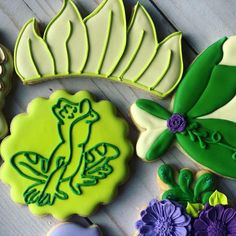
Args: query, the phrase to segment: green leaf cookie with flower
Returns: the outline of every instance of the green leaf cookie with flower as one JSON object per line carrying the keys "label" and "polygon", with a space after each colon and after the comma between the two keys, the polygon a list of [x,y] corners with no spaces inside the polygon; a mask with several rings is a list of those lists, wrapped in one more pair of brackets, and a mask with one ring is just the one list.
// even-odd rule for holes
{"label": "green leaf cookie with flower", "polygon": [[11,135],[4,139],[1,146],[1,153],[4,160],[4,164],[1,168],[1,179],[12,187],[11,194],[13,200],[18,203],[23,204],[27,204],[32,212],[37,215],[50,214],[59,219],[63,219],[73,214],[78,214],[84,216],[88,216],[101,203],[109,203],[113,198],[117,186],[123,182],[127,174],[127,161],[132,154],[132,146],[127,137],[127,125],[125,121],[117,116],[114,106],[108,101],[95,102],[90,94],[84,91],[71,95],[63,91],[57,91],[51,95],[50,99],[38,98],[34,99],[30,104],[28,108],[27,113],[16,116],[13,120],[11,126]]}
{"label": "green leaf cookie with flower", "polygon": [[218,174],[229,178],[236,179],[236,115],[235,117],[236,100],[236,36],[222,38],[205,50],[194,62],[190,67],[178,89],[174,98],[172,112],[168,111],[157,103],[146,99],[141,99],[131,106],[131,115],[134,122],[141,130],[141,134],[138,140],[136,148],[137,155],[143,159],[148,161],[152,161],[157,159],[167,151],[174,142],[195,161],[201,165]]}

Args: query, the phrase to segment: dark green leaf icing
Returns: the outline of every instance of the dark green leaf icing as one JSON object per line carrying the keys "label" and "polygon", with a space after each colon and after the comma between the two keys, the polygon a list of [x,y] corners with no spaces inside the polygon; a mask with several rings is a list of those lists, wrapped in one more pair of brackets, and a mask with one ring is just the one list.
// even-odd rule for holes
{"label": "dark green leaf icing", "polygon": [[136,101],[136,105],[143,110],[152,115],[166,120],[166,119],[170,118],[171,114],[171,113],[161,106],[155,102],[150,100],[144,99],[140,99]]}
{"label": "dark green leaf icing", "polygon": [[166,199],[173,200],[180,203],[186,207],[188,202],[191,203],[204,203],[208,202],[209,198],[215,189],[215,183],[214,176],[210,173],[204,173],[197,177],[195,177],[191,171],[187,169],[181,169],[178,174],[176,182],[176,180],[174,171],[172,167],[168,165],[164,164],[159,167],[158,171],[158,175],[162,182],[168,185],[170,189],[164,192],[161,199]]}
{"label": "dark green leaf icing", "polygon": [[173,111],[176,113],[186,114],[198,101],[201,96],[204,92],[206,88],[211,77],[212,71],[215,66],[220,62],[223,56],[222,46],[227,39],[226,37],[221,39],[212,45],[201,54],[197,58],[194,62],[190,67],[177,91],[175,96],[174,107]]}
{"label": "dark green leaf icing", "polygon": [[[178,89],[174,98],[173,107],[173,114],[179,114],[186,119],[187,124],[183,132],[178,132],[174,135],[180,147],[195,161],[215,172],[221,175],[236,179],[236,118],[235,114],[236,108],[236,63],[234,60],[234,50],[236,42],[236,35],[228,38],[224,37],[205,50],[194,62],[190,67]],[[155,150],[157,160],[159,152],[163,155],[173,141],[168,143],[165,138],[165,144],[163,149],[162,143],[154,141],[154,144],[148,147],[147,154],[151,149]],[[160,118],[168,120],[170,117],[157,115],[154,110],[155,105],[148,106],[146,101],[144,105],[139,107],[143,110]],[[164,135],[166,131],[162,131],[155,140],[157,140]],[[158,110],[163,110],[159,106]],[[160,152],[157,150],[163,150]]]}
{"label": "dark green leaf icing", "polygon": [[146,157],[147,160],[150,161],[156,160],[159,157],[165,153],[173,142],[175,138],[174,134],[172,134],[169,130],[165,130],[154,142],[151,146],[147,152]]}
{"label": "dark green leaf icing", "polygon": [[216,119],[198,119],[192,121],[191,125],[187,129],[185,134],[177,134],[177,141],[186,152],[190,156],[196,161],[202,165],[206,166],[223,176],[227,176],[232,178],[236,178],[236,159],[235,161],[236,153],[236,123],[224,120]]}

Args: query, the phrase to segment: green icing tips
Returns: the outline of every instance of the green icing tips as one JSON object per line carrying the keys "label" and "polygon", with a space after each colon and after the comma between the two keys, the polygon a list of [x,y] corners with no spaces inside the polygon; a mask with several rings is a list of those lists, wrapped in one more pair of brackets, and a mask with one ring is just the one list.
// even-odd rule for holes
{"label": "green icing tips", "polygon": [[215,206],[219,204],[224,205],[228,205],[228,199],[226,195],[216,190],[210,197],[209,199],[209,203],[211,206]]}
{"label": "green icing tips", "polygon": [[160,166],[157,172],[159,181],[160,181],[160,185],[163,191],[162,199],[167,199],[175,201],[181,204],[186,208],[188,205],[189,210],[193,211],[193,209],[200,209],[200,206],[197,204],[203,204],[207,203],[210,197],[215,189],[215,179],[212,173],[204,172],[202,171],[194,175],[192,171],[188,169],[182,169],[176,174],[173,168],[169,165],[164,164]]}
{"label": "green icing tips", "polygon": [[155,26],[150,16],[144,7],[139,3],[135,6],[130,24],[127,26],[125,10],[123,0],[104,0],[95,11],[83,19],[72,0],[64,0],[64,4],[61,10],[57,15],[48,25],[42,37],[41,36],[35,19],[29,20],[22,29],[17,40],[14,54],[15,70],[25,84],[31,84],[58,77],[79,76],[91,76],[113,80],[129,85],[146,90],[160,97],[164,97],[171,93],[180,81],[183,72],[182,49],[181,43],[182,35],[179,31],[170,35],[161,42],[158,42]]}
{"label": "green icing tips", "polygon": [[1,154],[4,160],[4,164],[1,168],[1,179],[12,187],[11,192],[12,199],[16,202],[22,204],[27,204],[32,212],[37,215],[50,214],[59,219],[64,219],[73,214],[84,216],[90,215],[100,203],[109,203],[114,197],[118,185],[125,181],[127,174],[127,161],[131,157],[133,150],[132,146],[127,137],[127,125],[125,121],[117,116],[114,106],[108,101],[95,102],[91,95],[84,90],[73,95],[61,90],[53,93],[49,99],[37,98],[31,102],[26,113],[16,116],[13,120],[11,126],[11,134],[3,140],[1,147]]}
{"label": "green icing tips", "polygon": [[186,212],[191,216],[194,218],[197,218],[200,212],[204,209],[204,205],[200,203],[189,203],[188,201],[186,208]]}

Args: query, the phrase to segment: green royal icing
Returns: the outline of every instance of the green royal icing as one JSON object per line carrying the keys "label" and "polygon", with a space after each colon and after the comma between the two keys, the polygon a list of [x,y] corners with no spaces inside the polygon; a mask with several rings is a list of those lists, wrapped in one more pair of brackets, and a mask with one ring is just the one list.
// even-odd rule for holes
{"label": "green royal icing", "polygon": [[[113,198],[115,189],[119,183],[123,181],[126,176],[126,162],[132,153],[132,147],[126,138],[127,127],[124,121],[116,117],[114,108],[109,102],[105,101],[95,103],[90,94],[86,92],[80,92],[72,96],[63,91],[57,91],[48,100],[40,98],[34,100],[28,110],[29,114],[22,114],[17,116],[13,121],[12,134],[2,142],[1,151],[5,163],[1,169],[1,179],[12,186],[13,198],[16,202],[28,204],[31,210],[37,214],[46,214],[50,213],[59,219],[63,219],[71,214],[77,213],[85,216],[90,214],[100,202],[108,202]],[[104,126],[109,131],[105,131]]]}
{"label": "green royal icing", "polygon": [[130,24],[127,26],[125,10],[123,0],[103,0],[101,4],[89,15],[83,19],[72,0],[64,0],[63,6],[60,12],[50,21],[42,37],[40,34],[36,20],[34,19],[29,20],[22,29],[19,35],[16,43],[14,56],[15,66],[15,70],[24,83],[29,84],[41,82],[47,79],[76,76],[89,76],[108,79],[123,83],[143,89],[163,98],[173,91],[180,81],[183,72],[182,49],[181,43],[182,35],[179,31],[170,35],[161,42],[158,42],[155,26],[150,16],[143,6],[139,2],[135,7],[132,15]]}
{"label": "green royal icing", "polygon": [[204,204],[208,202],[209,198],[213,192],[215,188],[215,183],[214,176],[210,173],[204,173],[199,176],[195,177],[191,171],[187,169],[181,169],[178,174],[177,181],[176,183],[174,171],[171,166],[163,164],[159,167],[158,171],[158,175],[162,182],[168,185],[170,189],[164,192],[161,199],[166,199],[173,200],[185,206],[186,208],[188,203],[198,203]]}
{"label": "green royal icing", "polygon": [[228,199],[226,195],[216,190],[215,191],[210,197],[209,200],[209,204],[214,207],[215,206],[219,204],[224,205],[228,205]]}
{"label": "green royal icing", "polygon": [[[228,38],[223,38],[212,45],[201,54],[190,67],[178,89],[174,98],[173,107],[173,113],[181,114],[186,119],[187,125],[183,132],[171,133],[167,126],[158,127],[158,123],[163,124],[161,120],[169,120],[169,112],[164,108],[159,105],[154,105],[154,101],[142,100],[138,100],[134,106],[141,110],[146,112],[146,115],[142,115],[143,119],[140,125],[144,130],[148,128],[150,131],[149,137],[153,137],[151,145],[149,140],[143,140],[137,144],[143,147],[140,157],[149,160],[155,160],[165,153],[172,144],[175,138],[179,147],[183,150],[195,161],[213,171],[221,175],[236,179],[236,161],[236,120],[233,111],[236,105],[235,101],[236,87],[236,66],[233,65],[231,49],[235,43],[235,36]],[[161,130],[153,134],[146,124],[152,116],[152,130]],[[135,116],[132,115],[133,120],[136,121],[138,113],[136,110]],[[143,155],[144,149],[146,149],[145,156]],[[221,64],[226,61],[229,64]],[[157,125],[157,129],[153,124]]]}
{"label": "green royal icing", "polygon": [[[25,190],[24,195],[25,204],[30,204],[35,203],[39,206],[49,205],[53,205],[57,198],[64,200],[68,199],[68,194],[60,190],[60,183],[64,182],[68,182],[70,188],[74,193],[79,195],[82,194],[81,187],[92,186],[97,184],[99,180],[105,178],[112,173],[113,169],[108,163],[119,156],[120,152],[117,146],[107,143],[100,143],[96,145],[88,150],[86,150],[86,145],[91,137],[92,125],[100,119],[99,114],[93,110],[90,100],[86,99],[83,100],[78,103],[74,103],[66,99],[60,98],[57,103],[51,108],[54,115],[58,120],[58,134],[60,138],[60,142],[55,148],[49,158],[44,157],[40,154],[29,151],[24,151],[18,152],[11,158],[11,162],[16,171],[24,177],[35,182]],[[78,149],[81,149],[79,154],[80,156],[76,158],[77,153],[75,151],[73,145],[73,131],[79,122],[84,122],[87,126],[87,132],[83,142],[79,144]],[[54,193],[48,192],[49,187],[54,189]],[[107,156],[109,152],[113,152],[113,156]],[[67,153],[64,153],[65,146],[67,146]],[[74,171],[70,170],[73,165]],[[86,108],[86,114],[84,111]]]}

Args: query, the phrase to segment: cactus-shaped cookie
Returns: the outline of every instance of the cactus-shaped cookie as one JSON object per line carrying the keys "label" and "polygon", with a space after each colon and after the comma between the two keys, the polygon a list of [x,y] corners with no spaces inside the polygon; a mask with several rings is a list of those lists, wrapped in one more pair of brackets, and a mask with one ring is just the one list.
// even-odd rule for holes
{"label": "cactus-shaped cookie", "polygon": [[187,169],[181,169],[176,176],[172,167],[168,165],[164,164],[159,167],[158,172],[158,178],[161,183],[161,187],[164,191],[162,195],[162,199],[166,199],[173,200],[180,203],[186,207],[188,203],[200,203],[204,204],[208,202],[209,198],[215,190],[215,182],[213,174],[203,171],[198,172],[195,176],[191,170]]}

